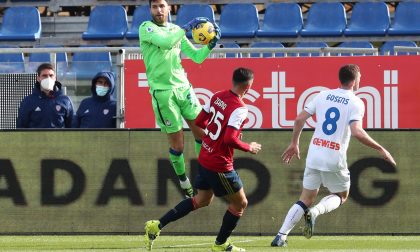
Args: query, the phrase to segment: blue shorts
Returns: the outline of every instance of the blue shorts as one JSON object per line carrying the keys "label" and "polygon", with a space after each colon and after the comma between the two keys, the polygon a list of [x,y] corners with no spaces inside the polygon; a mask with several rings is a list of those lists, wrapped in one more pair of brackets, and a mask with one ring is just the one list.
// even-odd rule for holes
{"label": "blue shorts", "polygon": [[198,164],[198,174],[195,179],[194,188],[202,190],[208,190],[213,189],[214,195],[218,197],[222,197],[229,194],[233,194],[239,191],[243,186],[243,184],[237,172],[234,170],[226,172],[215,172],[207,169]]}

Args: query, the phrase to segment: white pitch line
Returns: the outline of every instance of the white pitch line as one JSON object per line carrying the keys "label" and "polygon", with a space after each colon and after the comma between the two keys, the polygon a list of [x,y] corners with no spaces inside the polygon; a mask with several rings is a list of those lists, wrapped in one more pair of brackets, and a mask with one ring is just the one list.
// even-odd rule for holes
{"label": "white pitch line", "polygon": [[[195,247],[207,245],[211,245],[214,243],[197,243],[195,244],[191,244],[179,245],[165,246],[160,247],[162,248],[174,248],[191,247]],[[248,240],[236,241],[235,239],[235,243],[242,243],[251,242],[255,240]]]}

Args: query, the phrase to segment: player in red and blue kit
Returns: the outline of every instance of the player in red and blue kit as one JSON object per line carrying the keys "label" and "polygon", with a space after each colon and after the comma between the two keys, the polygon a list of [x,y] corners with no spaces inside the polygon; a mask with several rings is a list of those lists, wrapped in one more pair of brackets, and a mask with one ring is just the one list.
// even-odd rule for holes
{"label": "player in red and blue kit", "polygon": [[241,140],[241,131],[247,116],[248,110],[242,99],[252,85],[254,79],[252,70],[244,68],[237,68],[233,74],[233,86],[231,90],[217,92],[205,106],[197,118],[195,124],[204,130],[205,134],[202,140],[202,147],[198,159],[199,165],[195,185],[198,192],[194,197],[185,199],[159,219],[146,222],[145,231],[145,240],[147,248],[151,250],[154,240],[168,223],[175,221],[185,216],[192,211],[209,205],[215,196],[224,198],[230,203],[223,219],[222,225],[211,251],[246,251],[243,249],[235,246],[227,240],[235,228],[247,205],[247,199],[243,189],[242,181],[233,166],[233,160],[234,148],[254,154],[261,150],[261,144],[254,142],[246,143]]}

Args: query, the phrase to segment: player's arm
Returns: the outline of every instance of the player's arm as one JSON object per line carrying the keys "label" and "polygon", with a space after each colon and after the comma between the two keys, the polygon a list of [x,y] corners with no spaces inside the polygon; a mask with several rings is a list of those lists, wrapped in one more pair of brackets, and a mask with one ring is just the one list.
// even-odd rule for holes
{"label": "player's arm", "polygon": [[352,121],[350,124],[351,133],[353,137],[354,137],[360,142],[365,145],[378,151],[383,158],[388,161],[394,165],[396,165],[396,163],[390,153],[382,146],[369,136],[367,132],[363,129],[362,125],[362,121]]}
{"label": "player's arm", "polygon": [[261,150],[261,145],[255,142],[247,143],[242,141],[241,138],[241,131],[235,128],[236,127],[228,126],[225,132],[224,137],[224,142],[231,147],[245,152],[252,152],[250,153],[255,154],[260,150]]}
{"label": "player's arm", "polygon": [[195,124],[199,127],[203,129],[205,129],[207,126],[209,118],[209,113],[207,112],[203,109],[199,114],[195,120]]}
{"label": "player's arm", "polygon": [[185,36],[181,39],[181,50],[182,52],[196,63],[201,64],[207,57],[210,53],[212,51],[207,47],[209,46],[204,46],[200,48],[196,48]]}
{"label": "player's arm", "polygon": [[291,142],[289,146],[287,148],[283,153],[282,155],[282,159],[285,163],[289,164],[292,160],[295,155],[299,160],[300,158],[299,141],[301,134],[301,133],[306,121],[311,115],[310,113],[304,110],[296,117],[296,118],[294,122],[293,132]]}
{"label": "player's arm", "polygon": [[235,110],[230,116],[224,135],[224,143],[233,148],[247,152],[251,152],[252,154],[256,154],[261,148],[261,144],[254,142],[248,143],[241,141],[241,130],[243,123],[246,119],[248,111],[247,107],[240,107]]}
{"label": "player's arm", "polygon": [[149,22],[143,22],[139,29],[140,39],[141,40],[153,44],[163,49],[167,50],[173,48],[184,36],[185,38],[185,32],[184,30],[180,28],[178,29],[174,32],[164,32],[160,30],[156,29],[156,26]]}

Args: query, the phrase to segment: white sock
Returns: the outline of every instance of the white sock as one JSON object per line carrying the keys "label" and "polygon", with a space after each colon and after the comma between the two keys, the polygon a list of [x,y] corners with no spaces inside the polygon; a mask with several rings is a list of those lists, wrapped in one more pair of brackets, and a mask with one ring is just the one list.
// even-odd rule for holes
{"label": "white sock", "polygon": [[311,207],[311,211],[312,213],[315,218],[320,215],[323,214],[328,213],[336,209],[340,206],[341,202],[341,198],[338,195],[332,194],[325,197],[316,205],[312,208]]}
{"label": "white sock", "polygon": [[303,208],[299,205],[298,204],[294,204],[290,209],[287,214],[283,223],[283,224],[278,233],[281,237],[282,240],[286,240],[287,236],[294,227],[300,220],[303,216],[304,212]]}
{"label": "white sock", "polygon": [[185,181],[181,181],[180,179],[180,185],[182,189],[186,189],[192,186],[191,185],[189,178],[188,180],[188,176]]}

